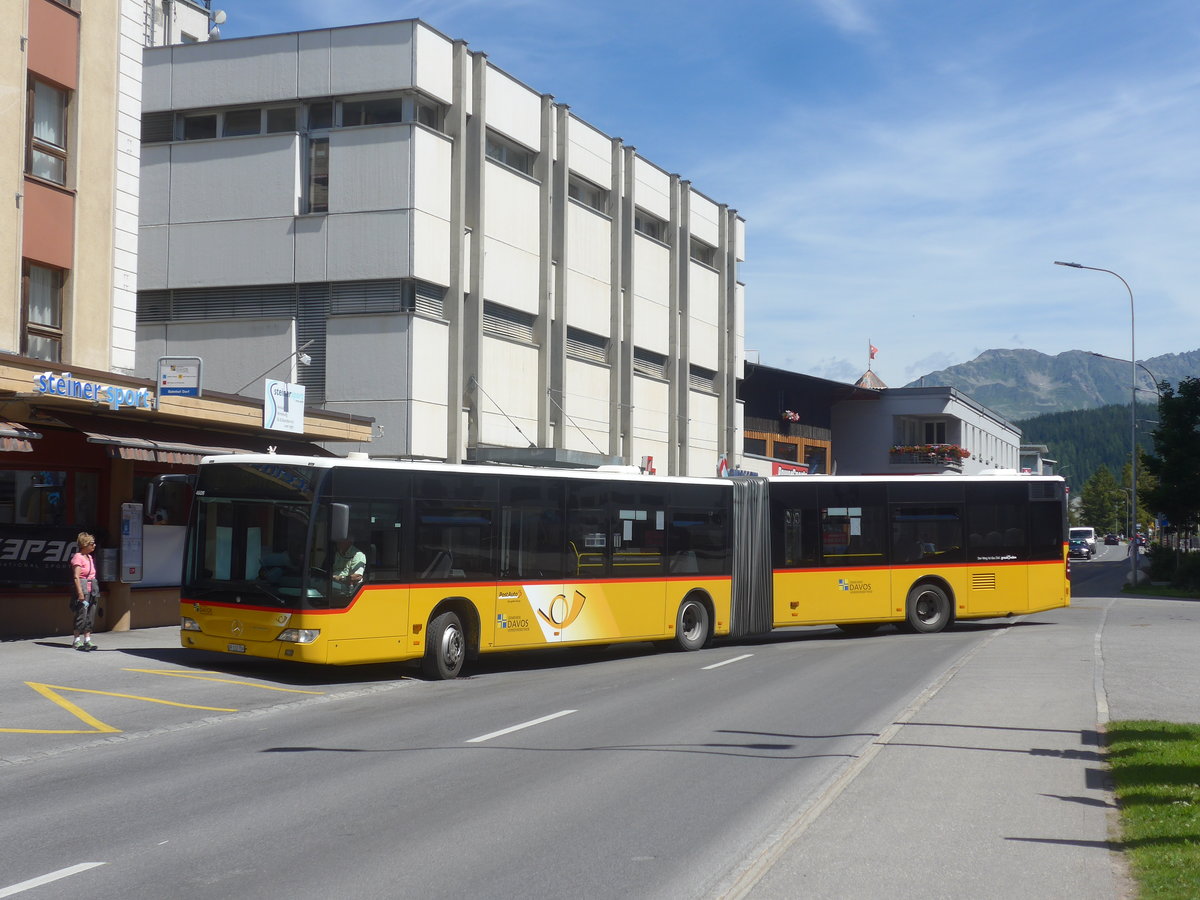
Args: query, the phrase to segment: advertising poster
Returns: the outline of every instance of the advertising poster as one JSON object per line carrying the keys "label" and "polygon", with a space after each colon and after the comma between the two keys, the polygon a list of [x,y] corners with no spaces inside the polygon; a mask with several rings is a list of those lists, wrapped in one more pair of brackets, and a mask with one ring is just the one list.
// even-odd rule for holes
{"label": "advertising poster", "polygon": [[304,418],[305,388],[301,385],[267,379],[265,389],[263,426],[267,429],[299,433],[304,432]]}

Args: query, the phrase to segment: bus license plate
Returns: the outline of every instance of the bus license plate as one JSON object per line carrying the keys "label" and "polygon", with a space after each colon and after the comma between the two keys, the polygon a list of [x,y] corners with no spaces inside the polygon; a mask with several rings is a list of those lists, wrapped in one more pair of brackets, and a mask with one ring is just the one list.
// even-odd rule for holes
{"label": "bus license plate", "polygon": [[227,650],[230,652],[245,653],[246,649],[245,645],[236,643],[229,643],[227,646]]}

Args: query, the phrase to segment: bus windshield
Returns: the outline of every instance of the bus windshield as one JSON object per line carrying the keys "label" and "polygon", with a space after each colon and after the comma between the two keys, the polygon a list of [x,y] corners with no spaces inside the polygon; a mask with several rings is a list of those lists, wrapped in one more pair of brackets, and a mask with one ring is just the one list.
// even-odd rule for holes
{"label": "bus windshield", "polygon": [[319,587],[310,588],[305,560],[313,529],[313,514],[317,471],[292,465],[207,466],[201,469],[184,575],[183,595],[186,599],[273,607],[302,608],[314,605],[324,596]]}

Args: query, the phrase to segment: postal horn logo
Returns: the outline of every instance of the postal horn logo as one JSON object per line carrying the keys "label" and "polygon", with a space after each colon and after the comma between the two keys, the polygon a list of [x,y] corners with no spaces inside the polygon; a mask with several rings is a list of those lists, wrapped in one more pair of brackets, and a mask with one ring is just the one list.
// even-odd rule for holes
{"label": "postal horn logo", "polygon": [[548,624],[559,629],[564,629],[572,624],[581,613],[587,599],[580,591],[575,591],[572,600],[569,604],[564,594],[557,594],[550,602],[547,610],[537,609],[537,615]]}

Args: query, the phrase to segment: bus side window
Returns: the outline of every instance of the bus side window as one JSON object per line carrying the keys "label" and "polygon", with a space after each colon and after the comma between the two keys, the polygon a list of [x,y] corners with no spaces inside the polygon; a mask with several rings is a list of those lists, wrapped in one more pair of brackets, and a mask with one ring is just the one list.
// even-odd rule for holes
{"label": "bus side window", "polygon": [[670,556],[669,570],[671,574],[725,574],[728,552],[724,513],[719,509],[672,509],[668,532],[668,549]]}
{"label": "bus side window", "polygon": [[374,583],[394,583],[400,580],[401,563],[400,559],[402,510],[400,502],[376,502],[369,504],[367,522],[362,528],[365,546],[361,547],[367,558],[366,581]]}
{"label": "bus side window", "polygon": [[608,541],[608,518],[603,509],[576,509],[568,512],[567,535],[569,555],[569,574],[578,577],[601,577],[607,574]]}
{"label": "bus side window", "polygon": [[414,511],[414,573],[419,580],[488,580],[494,578],[492,509],[463,501],[446,501],[417,499]]}

